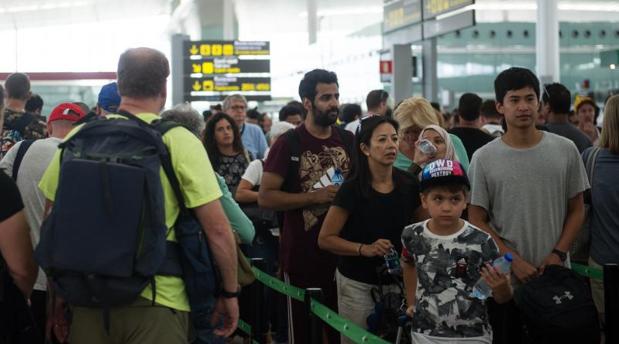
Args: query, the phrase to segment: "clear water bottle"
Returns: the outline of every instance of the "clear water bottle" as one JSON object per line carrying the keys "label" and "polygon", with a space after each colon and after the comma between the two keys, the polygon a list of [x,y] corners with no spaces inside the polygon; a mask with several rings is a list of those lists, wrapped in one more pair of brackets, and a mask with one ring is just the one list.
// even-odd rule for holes
{"label": "clear water bottle", "polygon": [[338,186],[342,185],[344,181],[344,177],[342,172],[341,169],[337,168],[338,169],[335,169],[334,173],[331,179],[333,185]]}
{"label": "clear water bottle", "polygon": [[[492,293],[492,290],[487,284],[481,276],[480,278],[476,283],[470,296],[483,300],[487,299]],[[510,271],[512,262],[512,257],[511,253],[507,253],[503,256],[498,258],[493,262],[493,266],[499,273],[504,274],[508,273]]]}
{"label": "clear water bottle", "polygon": [[400,258],[397,252],[394,248],[391,248],[390,252],[384,255],[385,263],[386,266],[390,275],[391,274],[397,275],[401,273],[400,260]]}
{"label": "clear water bottle", "polygon": [[437,152],[437,148],[432,143],[432,142],[427,139],[424,139],[419,142],[419,148],[422,153],[428,156],[434,156]]}

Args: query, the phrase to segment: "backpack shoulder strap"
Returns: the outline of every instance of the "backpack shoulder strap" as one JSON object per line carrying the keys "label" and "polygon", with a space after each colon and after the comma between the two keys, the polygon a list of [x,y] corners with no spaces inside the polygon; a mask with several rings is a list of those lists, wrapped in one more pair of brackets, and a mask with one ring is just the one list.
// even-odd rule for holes
{"label": "backpack shoulder strap", "polygon": [[35,140],[31,139],[27,140],[22,141],[20,145],[16,154],[15,159],[13,163],[12,173],[12,177],[14,181],[17,181],[18,172],[21,164],[26,153]]}
{"label": "backpack shoulder strap", "polygon": [[[173,166],[171,160],[168,147],[164,145],[166,148],[166,152],[161,157],[161,163],[167,178],[173,190],[179,206],[182,212],[187,211],[182,193],[179,182],[174,172]],[[178,123],[170,120],[160,120],[153,123],[154,128],[160,133],[162,137],[170,130],[176,127],[183,126]]]}
{"label": "backpack shoulder strap", "polygon": [[338,134],[344,143],[345,147],[350,159],[352,155],[354,144],[354,138],[355,136],[348,131],[338,126],[332,126]]}
{"label": "backpack shoulder strap", "polygon": [[589,179],[589,183],[592,184],[593,180],[593,176],[597,159],[597,157],[602,149],[598,146],[594,146],[587,156],[585,167]]}
{"label": "backpack shoulder strap", "polygon": [[285,140],[289,150],[289,154],[290,158],[287,172],[285,177],[283,186],[282,190],[289,192],[292,188],[292,181],[294,177],[298,172],[300,164],[300,137],[296,129],[291,129],[282,135]]}
{"label": "backpack shoulder strap", "polygon": [[591,189],[593,186],[593,176],[595,168],[596,160],[601,148],[597,146],[593,146],[593,148],[587,152],[585,159],[585,167],[590,187],[589,189],[585,190],[584,195],[584,200],[585,204],[592,205],[591,194]]}

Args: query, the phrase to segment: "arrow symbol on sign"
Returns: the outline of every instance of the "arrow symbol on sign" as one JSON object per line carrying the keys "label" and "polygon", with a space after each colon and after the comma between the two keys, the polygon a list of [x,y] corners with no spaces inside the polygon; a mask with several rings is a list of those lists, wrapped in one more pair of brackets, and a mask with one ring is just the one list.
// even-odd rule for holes
{"label": "arrow symbol on sign", "polygon": [[191,49],[188,51],[192,54],[190,55],[197,55],[199,51],[199,50],[196,45],[192,45]]}
{"label": "arrow symbol on sign", "polygon": [[201,85],[199,81],[196,80],[193,85],[193,90],[195,91],[199,91],[201,89]]}

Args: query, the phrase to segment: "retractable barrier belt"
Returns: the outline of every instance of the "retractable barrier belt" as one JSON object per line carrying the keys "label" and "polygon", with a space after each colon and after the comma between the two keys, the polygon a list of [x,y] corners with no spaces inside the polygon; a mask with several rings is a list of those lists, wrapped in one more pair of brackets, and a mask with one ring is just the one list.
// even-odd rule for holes
{"label": "retractable barrier belt", "polygon": [[[357,344],[388,344],[388,342],[377,336],[364,330],[364,329],[348,320],[343,318],[338,314],[324,305],[312,298],[310,306],[312,312],[330,326]],[[266,286],[278,292],[304,303],[305,295],[305,290],[286,283],[266,273],[255,267],[252,268],[257,280]],[[603,280],[603,271],[592,267],[571,263],[572,269],[579,274],[592,279]],[[246,323],[239,319],[239,329],[248,334],[251,334],[251,327]],[[254,340],[251,344],[258,344]]]}

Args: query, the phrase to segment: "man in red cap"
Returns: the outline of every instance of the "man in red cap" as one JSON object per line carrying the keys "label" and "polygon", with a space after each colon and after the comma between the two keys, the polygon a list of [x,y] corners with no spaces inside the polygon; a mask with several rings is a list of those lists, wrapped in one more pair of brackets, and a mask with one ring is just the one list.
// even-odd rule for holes
{"label": "man in red cap", "polygon": [[[7,175],[11,176],[15,179],[23,199],[27,221],[31,230],[32,243],[34,247],[39,243],[40,229],[44,216],[45,199],[38,187],[38,183],[52,158],[59,144],[69,132],[73,129],[75,122],[84,117],[84,113],[79,106],[71,103],[62,103],[54,108],[48,118],[47,131],[50,137],[44,139],[20,141],[11,148],[0,162],[0,169],[4,170]],[[40,270],[31,296],[32,308],[38,328],[42,334],[45,328],[46,290],[46,280],[44,272]]]}

